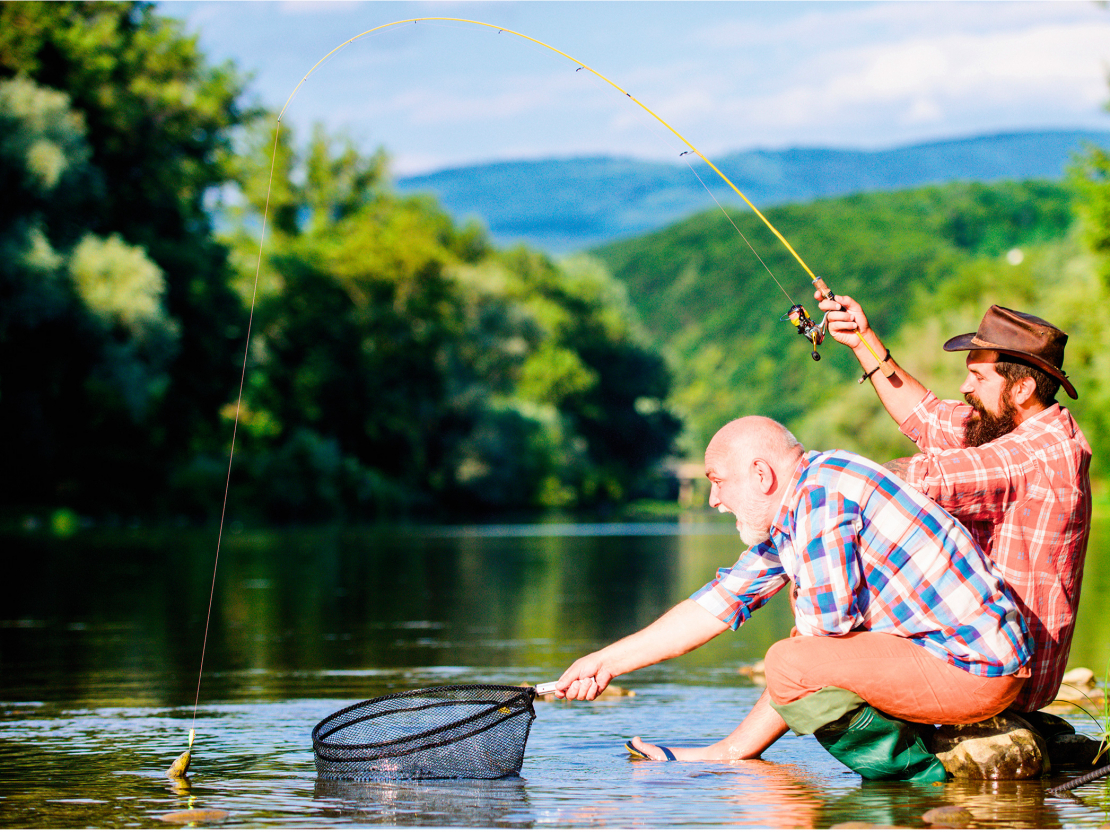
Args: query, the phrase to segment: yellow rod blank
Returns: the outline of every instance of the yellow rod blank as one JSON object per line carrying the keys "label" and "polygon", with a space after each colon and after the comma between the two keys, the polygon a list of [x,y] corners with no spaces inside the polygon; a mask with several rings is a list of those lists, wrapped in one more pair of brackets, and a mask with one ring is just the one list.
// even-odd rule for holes
{"label": "yellow rod blank", "polygon": [[451,17],[420,17],[405,19],[383,24],[363,32],[345,41],[330,51],[317,62],[295,87],[278,116],[279,122],[300,88],[315,71],[333,55],[348,45],[365,36],[388,28],[411,23],[428,22],[448,22],[463,23],[487,28],[515,36],[557,53],[612,87],[627,97],[660,123],[709,166],[752,210],[793,256],[811,278],[817,280],[816,276],[787,240],[726,175],[679,132],[653,111],[621,87],[589,66],[566,53],[546,43],[519,32],[482,21]]}

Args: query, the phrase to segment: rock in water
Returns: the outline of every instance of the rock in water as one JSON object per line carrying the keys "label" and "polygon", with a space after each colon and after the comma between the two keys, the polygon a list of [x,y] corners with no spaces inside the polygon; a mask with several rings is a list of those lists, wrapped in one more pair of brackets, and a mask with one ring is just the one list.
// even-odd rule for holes
{"label": "rock in water", "polygon": [[970,811],[960,806],[944,806],[928,810],[922,817],[923,821],[935,827],[952,828],[968,828],[974,819]]}
{"label": "rock in water", "polygon": [[187,750],[177,758],[166,772],[168,778],[176,780],[185,778],[189,766],[191,761],[191,750]]}
{"label": "rock in water", "polygon": [[1050,771],[1048,750],[1042,737],[1024,720],[1009,711],[991,718],[969,725],[941,726],[930,740],[930,748],[953,778],[984,780],[1022,780],[1039,778]]}
{"label": "rock in water", "polygon": [[1056,768],[1093,768],[1097,765],[1105,764],[1109,761],[1104,747],[1098,740],[1077,734],[1066,734],[1046,739],[1050,760]]}

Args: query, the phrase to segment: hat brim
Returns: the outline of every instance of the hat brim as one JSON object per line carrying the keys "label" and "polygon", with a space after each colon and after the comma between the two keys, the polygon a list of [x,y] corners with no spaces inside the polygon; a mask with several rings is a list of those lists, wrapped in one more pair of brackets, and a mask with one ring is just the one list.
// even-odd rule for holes
{"label": "hat brim", "polygon": [[946,351],[993,350],[1003,354],[1020,358],[1030,363],[1059,380],[1061,384],[1072,399],[1077,399],[1077,392],[1062,370],[1032,354],[1008,348],[1004,346],[990,343],[977,338],[977,333],[966,333],[949,339],[942,347]]}

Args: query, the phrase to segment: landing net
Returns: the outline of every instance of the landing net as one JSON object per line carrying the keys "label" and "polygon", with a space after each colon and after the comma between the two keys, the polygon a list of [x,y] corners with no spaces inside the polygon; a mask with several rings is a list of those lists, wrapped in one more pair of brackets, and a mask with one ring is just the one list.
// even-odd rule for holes
{"label": "landing net", "polygon": [[536,688],[501,685],[454,685],[403,692],[361,702],[334,713],[320,722],[311,733],[318,778],[331,780],[443,779],[452,778],[494,779],[519,774],[532,721]]}

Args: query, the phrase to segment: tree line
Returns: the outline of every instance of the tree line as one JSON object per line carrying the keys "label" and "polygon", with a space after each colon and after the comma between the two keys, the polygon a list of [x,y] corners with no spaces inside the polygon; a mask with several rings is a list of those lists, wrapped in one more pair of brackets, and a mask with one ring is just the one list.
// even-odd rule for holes
{"label": "tree line", "polygon": [[[858,299],[900,363],[943,398],[957,398],[965,372],[962,354],[944,353],[940,346],[951,336],[974,330],[993,303],[1037,314],[1069,332],[1065,368],[1081,393],[1078,401],[1060,400],[1076,415],[1094,449],[1093,471],[1103,477],[1110,468],[1105,414],[1110,412],[1110,376],[1100,315],[1091,313],[1110,301],[1107,261],[1110,194],[1108,154],[1095,148],[1076,160],[1066,182],[957,183],[889,193],[870,193],[766,210],[766,215],[835,291]],[[793,302],[817,313],[809,278],[753,214],[724,215],[710,211],[645,237],[606,246],[594,252],[629,289],[642,319],[674,366],[676,386],[670,402],[687,426],[680,443],[695,458],[724,420],[758,412],[786,423],[809,448],[847,448],[883,462],[915,452],[866,385],[856,384],[861,369],[849,352],[830,340],[820,347],[821,361],[810,360],[811,345],[781,318]],[[732,227],[732,221],[757,247],[762,263]]]}
{"label": "tree line", "polygon": [[[714,429],[733,416],[762,412],[789,424],[810,447],[847,447],[881,460],[906,454],[909,446],[866,389],[850,356],[830,342],[818,364],[781,316],[792,302],[814,310],[808,279],[753,215],[709,212],[650,235],[556,262],[528,248],[496,249],[480,226],[456,224],[430,196],[401,196],[391,187],[388,157],[318,128],[305,138],[276,128],[273,113],[250,102],[239,67],[210,65],[182,26],[147,3],[0,3],[0,350],[0,428],[9,441],[0,512],[8,520],[63,507],[92,518],[212,521],[222,506],[233,423],[238,425],[229,505],[232,516],[262,522],[477,517],[514,512],[606,510],[640,497],[673,497],[662,463],[673,455],[697,458]],[[901,363],[946,396],[955,396],[963,364],[939,349],[946,336],[973,330],[991,302],[1033,311],[1070,332],[1066,366],[1081,394],[1071,406],[1095,448],[1095,473],[1104,474],[1110,382],[1099,314],[1110,288],[1110,155],[1092,148],[1064,183],[956,184],[782,206],[765,213],[835,290],[860,298]],[[236,406],[243,356],[248,356],[242,407]],[[259,259],[262,207],[267,205],[267,237]],[[733,221],[762,254],[759,262],[732,226]]]}
{"label": "tree line", "polygon": [[11,441],[1,502],[8,517],[63,506],[90,517],[211,520],[221,509],[249,311],[254,312],[232,481],[233,514],[271,522],[462,516],[546,509],[603,509],[668,488],[658,469],[682,426],[667,406],[672,381],[666,362],[641,333],[621,286],[587,259],[558,263],[529,249],[496,250],[478,226],[459,227],[428,197],[399,197],[390,187],[385,153],[368,154],[319,129],[303,143],[283,130],[269,207],[270,229],[254,294],[255,261],[274,130],[273,115],[247,102],[244,77],[235,65],[211,66],[182,26],[145,3],[10,3],[0,5],[0,248],[0,425]]}

